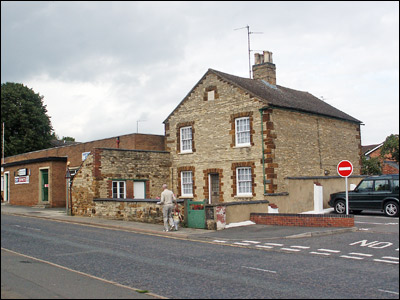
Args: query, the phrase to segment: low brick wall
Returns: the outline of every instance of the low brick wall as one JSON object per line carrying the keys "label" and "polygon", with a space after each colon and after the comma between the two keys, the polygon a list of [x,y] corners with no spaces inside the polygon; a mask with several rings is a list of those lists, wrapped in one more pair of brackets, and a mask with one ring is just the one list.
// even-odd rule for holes
{"label": "low brick wall", "polygon": [[354,215],[342,215],[320,214],[292,214],[270,213],[250,213],[250,220],[257,224],[266,225],[292,226],[311,227],[354,227]]}

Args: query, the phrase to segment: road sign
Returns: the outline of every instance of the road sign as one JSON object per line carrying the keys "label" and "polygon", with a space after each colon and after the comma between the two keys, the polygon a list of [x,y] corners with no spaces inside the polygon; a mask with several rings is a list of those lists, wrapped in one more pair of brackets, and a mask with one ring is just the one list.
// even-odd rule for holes
{"label": "road sign", "polygon": [[337,173],[342,177],[348,177],[352,174],[353,170],[353,166],[351,162],[347,160],[343,160],[338,164],[337,169]]}
{"label": "road sign", "polygon": [[353,166],[351,162],[347,160],[342,160],[337,166],[337,171],[340,176],[345,178],[346,196],[346,215],[350,214],[349,213],[348,191],[348,180],[347,178],[352,174],[353,170]]}

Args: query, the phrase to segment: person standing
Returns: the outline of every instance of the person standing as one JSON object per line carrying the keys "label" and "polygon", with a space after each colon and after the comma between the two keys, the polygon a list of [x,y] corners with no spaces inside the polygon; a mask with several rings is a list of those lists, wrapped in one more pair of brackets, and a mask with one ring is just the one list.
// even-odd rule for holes
{"label": "person standing", "polygon": [[[172,216],[174,206],[173,201],[176,205],[176,198],[172,191],[168,189],[166,184],[163,184],[162,189],[163,187],[163,191],[161,194],[161,200],[156,204],[160,204],[163,205],[162,212],[163,210],[164,231],[169,232],[167,231],[173,230],[174,226],[174,224]],[[169,221],[170,228],[168,228],[168,223]]]}

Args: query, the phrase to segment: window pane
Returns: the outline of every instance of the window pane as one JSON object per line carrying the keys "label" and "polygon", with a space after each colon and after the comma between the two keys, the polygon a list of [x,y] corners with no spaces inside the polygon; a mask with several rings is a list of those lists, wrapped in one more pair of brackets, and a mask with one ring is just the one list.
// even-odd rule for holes
{"label": "window pane", "polygon": [[251,168],[237,168],[237,186],[238,194],[252,194],[252,187],[251,172]]}
{"label": "window pane", "polygon": [[188,151],[192,150],[192,128],[190,127],[181,128],[181,150],[182,151]]}
{"label": "window pane", "polygon": [[247,118],[244,118],[236,119],[236,141],[237,145],[246,144],[250,144],[250,120],[247,116]]}
{"label": "window pane", "polygon": [[192,195],[193,193],[192,173],[191,171],[190,171],[185,171],[181,173],[182,191],[182,195]]}

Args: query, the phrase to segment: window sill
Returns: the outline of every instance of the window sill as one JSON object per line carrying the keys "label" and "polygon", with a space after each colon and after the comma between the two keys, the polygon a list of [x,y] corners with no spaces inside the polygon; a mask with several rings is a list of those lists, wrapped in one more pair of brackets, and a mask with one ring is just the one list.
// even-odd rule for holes
{"label": "window sill", "polygon": [[185,152],[180,152],[177,154],[182,155],[193,154],[193,151],[189,151]]}
{"label": "window sill", "polygon": [[232,148],[236,149],[234,148],[240,148],[238,149],[243,148],[251,148],[251,145],[249,144],[245,144],[247,145],[236,145]]}

